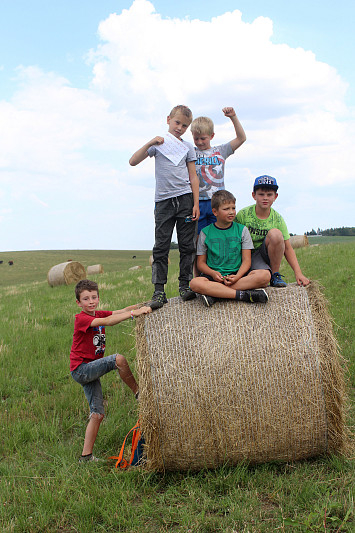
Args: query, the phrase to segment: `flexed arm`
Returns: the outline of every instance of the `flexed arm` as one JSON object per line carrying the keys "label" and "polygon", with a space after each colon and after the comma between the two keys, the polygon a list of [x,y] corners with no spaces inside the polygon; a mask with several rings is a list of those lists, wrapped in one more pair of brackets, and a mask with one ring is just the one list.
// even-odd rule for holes
{"label": "flexed arm", "polygon": [[233,152],[238,148],[244,143],[246,139],[246,135],[244,130],[237,116],[233,107],[226,107],[222,109],[225,116],[231,119],[235,130],[236,136],[230,143],[233,150]]}
{"label": "flexed arm", "polygon": [[164,143],[164,138],[159,136],[158,136],[152,139],[151,140],[133,154],[129,161],[130,166],[135,166],[139,164],[141,162],[148,157],[148,150],[151,146],[156,145],[160,145]]}

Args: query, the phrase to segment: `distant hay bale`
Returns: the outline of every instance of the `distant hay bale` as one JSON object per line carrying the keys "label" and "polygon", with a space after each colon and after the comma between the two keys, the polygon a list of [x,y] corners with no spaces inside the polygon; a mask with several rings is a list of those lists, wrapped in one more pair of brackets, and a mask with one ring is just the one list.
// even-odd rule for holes
{"label": "distant hay bale", "polygon": [[324,299],[317,285],[313,283],[306,288],[291,284],[284,289],[268,288],[269,302],[265,305],[231,301],[219,301],[211,308],[204,307],[200,298],[185,304],[180,298],[173,298],[162,308],[149,315],[137,319],[137,363],[140,392],[139,415],[143,434],[146,442],[147,468],[159,470],[196,470],[216,467],[226,463],[233,464],[246,460],[254,463],[280,460],[291,461],[327,453],[343,453],[347,448],[347,436],[344,413],[344,380],[337,347]]}
{"label": "distant hay bale", "polygon": [[142,269],[142,266],[138,265],[136,266],[131,267],[127,270],[131,271],[134,271]]}
{"label": "distant hay bale", "polygon": [[[149,263],[151,267],[152,266],[154,261],[153,259],[153,255],[150,255],[149,259]],[[171,264],[170,258],[168,256],[168,264]]]}
{"label": "distant hay bale", "polygon": [[47,280],[50,286],[53,287],[59,285],[67,285],[71,284],[76,283],[82,279],[86,279],[86,272],[84,266],[80,263],[76,261],[70,261],[53,266],[50,270],[47,275]]}
{"label": "distant hay bale", "polygon": [[305,235],[294,235],[290,237],[290,243],[293,249],[309,246],[309,244],[308,237]]}
{"label": "distant hay bale", "polygon": [[104,271],[103,266],[100,264],[95,264],[97,265],[92,265],[87,267],[87,274],[88,276],[98,274],[102,274]]}

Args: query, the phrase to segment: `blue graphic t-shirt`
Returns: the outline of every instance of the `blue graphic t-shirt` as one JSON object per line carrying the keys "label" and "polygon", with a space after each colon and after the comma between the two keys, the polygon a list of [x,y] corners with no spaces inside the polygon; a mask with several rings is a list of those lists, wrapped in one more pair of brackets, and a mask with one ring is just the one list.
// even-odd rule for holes
{"label": "blue graphic t-shirt", "polygon": [[199,200],[210,200],[215,191],[225,189],[224,180],[224,174],[225,160],[234,153],[229,142],[218,146],[212,147],[210,149],[201,151],[195,147],[195,151],[197,159],[195,162],[197,175],[199,179]]}

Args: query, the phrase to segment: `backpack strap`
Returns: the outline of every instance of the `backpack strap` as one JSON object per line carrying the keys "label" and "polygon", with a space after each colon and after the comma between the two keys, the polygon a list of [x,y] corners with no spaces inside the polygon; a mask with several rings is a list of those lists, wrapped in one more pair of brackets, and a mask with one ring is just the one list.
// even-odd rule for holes
{"label": "backpack strap", "polygon": [[[135,450],[141,434],[140,429],[139,420],[135,425],[127,434],[124,440],[120,451],[118,456],[112,456],[108,458],[116,460],[115,468],[125,469],[132,464],[133,458],[134,458]],[[132,444],[132,451],[131,456],[129,461],[123,458],[126,443],[127,439],[133,431]]]}

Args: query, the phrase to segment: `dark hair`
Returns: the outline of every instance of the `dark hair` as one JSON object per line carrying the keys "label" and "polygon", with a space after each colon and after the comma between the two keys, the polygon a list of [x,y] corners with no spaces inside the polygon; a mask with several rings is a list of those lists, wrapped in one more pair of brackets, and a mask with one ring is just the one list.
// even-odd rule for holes
{"label": "dark hair", "polygon": [[218,209],[222,204],[230,202],[236,202],[236,199],[233,194],[228,191],[224,190],[219,190],[214,193],[211,200],[211,205],[212,209]]}
{"label": "dark hair", "polygon": [[192,121],[193,117],[191,110],[186,106],[184,105],[176,105],[171,111],[169,115],[170,118],[172,118],[176,115],[174,114],[180,113],[185,116]]}
{"label": "dark hair", "polygon": [[254,187],[253,192],[255,193],[259,190],[261,190],[263,192],[267,192],[271,190],[277,193],[278,187],[276,186],[256,186],[258,187]]}
{"label": "dark hair", "polygon": [[91,292],[95,290],[99,296],[98,284],[96,282],[86,279],[82,279],[84,280],[79,281],[75,287],[75,290],[76,300],[80,301],[80,296],[83,291],[87,290]]}

